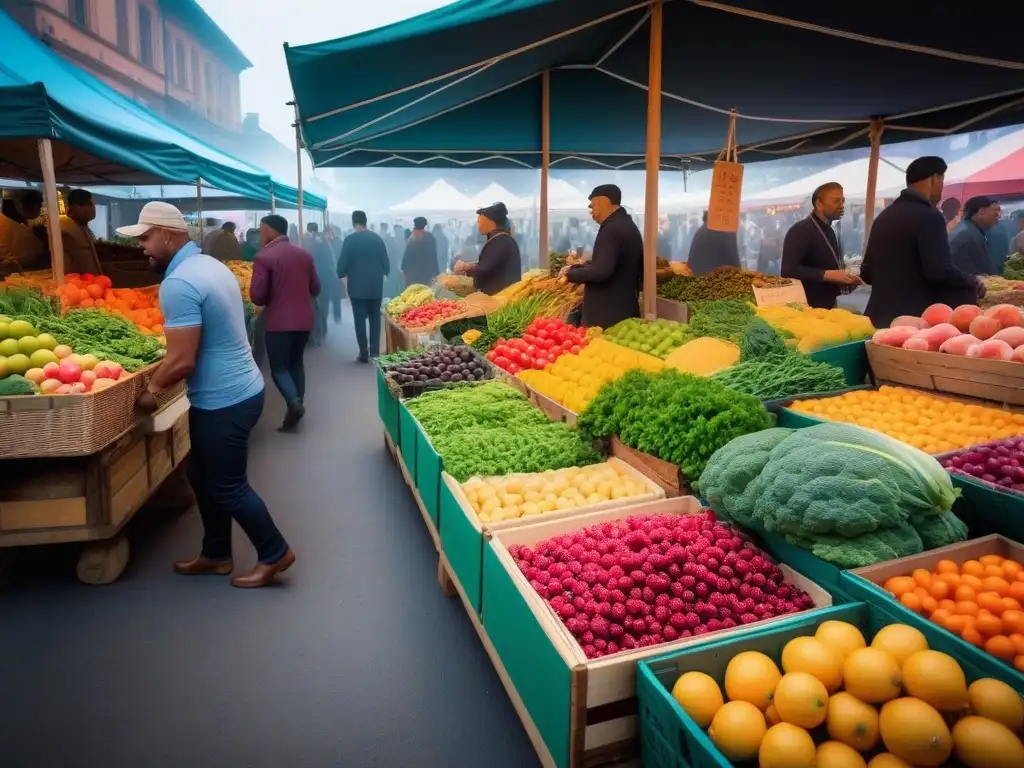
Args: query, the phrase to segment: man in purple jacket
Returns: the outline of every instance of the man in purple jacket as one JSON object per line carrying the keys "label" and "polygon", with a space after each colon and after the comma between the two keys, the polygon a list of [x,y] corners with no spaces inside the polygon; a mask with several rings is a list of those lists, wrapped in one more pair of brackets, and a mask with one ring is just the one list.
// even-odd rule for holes
{"label": "man in purple jacket", "polygon": [[312,254],[288,241],[288,222],[279,215],[268,215],[261,220],[260,235],[262,249],[255,258],[250,294],[253,303],[263,307],[266,325],[266,347],[272,378],[287,403],[287,412],[280,431],[292,430],[305,414],[303,399],[305,390],[303,354],[315,322],[313,300],[322,291]]}

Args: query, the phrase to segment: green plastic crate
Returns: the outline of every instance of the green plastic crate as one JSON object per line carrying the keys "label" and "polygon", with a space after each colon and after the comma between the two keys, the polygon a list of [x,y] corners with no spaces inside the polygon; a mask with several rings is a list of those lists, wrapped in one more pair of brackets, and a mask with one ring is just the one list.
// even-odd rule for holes
{"label": "green plastic crate", "polygon": [[388,387],[382,370],[377,368],[378,413],[386,432],[396,447],[400,442],[399,411],[399,401]]}
{"label": "green plastic crate", "polygon": [[417,435],[420,429],[418,422],[403,402],[399,401],[399,446],[402,458],[409,475],[409,479],[415,484],[416,476],[416,461]]}
{"label": "green plastic crate", "polygon": [[961,490],[962,496],[954,506],[954,512],[968,524],[972,537],[976,537],[991,534],[998,534],[1019,542],[1024,542],[1024,494],[998,489],[982,481],[961,475],[951,474],[953,484]]}
{"label": "green plastic crate", "polygon": [[485,541],[480,523],[469,516],[456,497],[453,487],[457,487],[457,482],[447,474],[442,474],[440,486],[440,535],[442,549],[455,575],[476,615],[480,617],[482,610],[482,576]]}
{"label": "green plastic crate", "polygon": [[853,386],[865,384],[868,376],[868,362],[866,353],[865,340],[844,344],[810,353],[811,359],[837,366],[843,370],[848,385]]}
{"label": "green plastic crate", "polygon": [[[682,673],[693,670],[706,672],[723,687],[725,670],[732,657],[743,651],[760,651],[779,663],[783,646],[796,637],[813,635],[820,624],[828,620],[846,621],[859,627],[869,641],[880,628],[893,623],[907,623],[899,612],[893,610],[894,605],[856,602],[818,610],[744,635],[674,652],[639,663],[637,684],[642,755],[645,768],[734,768],[732,764],[717,749],[706,734],[683,710],[671,695],[671,688]],[[926,630],[922,628],[931,648],[951,655],[959,661],[968,680],[992,676],[987,666],[977,664],[975,659],[962,655],[952,636],[932,626]]]}
{"label": "green plastic crate", "polygon": [[[843,572],[840,587],[851,599],[866,602],[874,606],[882,608],[896,617],[895,621],[917,628],[925,634],[931,647],[947,652],[965,666],[969,665],[981,671],[976,676],[996,678],[1005,682],[1019,691],[1024,691],[1024,675],[1005,663],[965,641],[921,615],[911,611],[895,600],[885,590],[868,580],[850,572]],[[936,645],[940,640],[943,647]]]}
{"label": "green plastic crate", "polygon": [[767,532],[760,532],[756,534],[764,550],[777,561],[786,565],[807,577],[833,594],[840,588],[840,578],[841,570],[836,566],[815,556],[809,551],[791,544],[780,536]]}
{"label": "green plastic crate", "polygon": [[435,528],[439,528],[441,474],[444,468],[443,460],[433,447],[422,427],[417,422],[416,427],[416,462],[415,483],[428,514],[434,524]]}

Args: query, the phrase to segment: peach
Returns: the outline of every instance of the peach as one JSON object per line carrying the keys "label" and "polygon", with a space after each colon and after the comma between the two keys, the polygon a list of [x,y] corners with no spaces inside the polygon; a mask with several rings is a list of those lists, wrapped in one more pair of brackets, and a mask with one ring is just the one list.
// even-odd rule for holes
{"label": "peach", "polygon": [[974,345],[980,345],[980,340],[969,334],[963,334],[947,340],[941,346],[939,351],[945,353],[961,356],[967,355],[970,348]]}
{"label": "peach", "polygon": [[946,341],[961,334],[956,327],[948,323],[941,323],[930,328],[917,333],[926,340],[933,351],[939,349]]}
{"label": "peach", "polygon": [[978,339],[983,341],[989,339],[1002,329],[1001,323],[996,318],[979,315],[972,320],[969,328],[969,332]]}
{"label": "peach", "polygon": [[43,394],[55,394],[63,385],[59,379],[53,378],[45,379],[40,386],[40,392]]}
{"label": "peach", "polygon": [[994,335],[993,339],[1004,341],[1015,349],[1024,344],[1024,328],[1016,326],[1005,327]]}
{"label": "peach", "polygon": [[969,332],[971,322],[977,317],[983,314],[981,309],[975,305],[959,305],[954,310],[949,321],[958,328],[961,332],[965,333]]}
{"label": "peach", "polygon": [[930,306],[926,309],[922,315],[923,320],[933,326],[950,322],[952,316],[953,310],[949,305],[938,303]]}
{"label": "peach", "polygon": [[890,327],[893,328],[906,326],[921,329],[926,329],[931,325],[919,317],[905,315],[897,317],[891,324]]}
{"label": "peach", "polygon": [[1017,362],[1024,363],[1024,345],[1015,349],[1012,358],[1013,361]]}
{"label": "peach", "polygon": [[1004,341],[991,339],[982,342],[980,346],[979,357],[985,359],[1001,360],[1008,361],[1012,359],[1014,351],[1012,347]]}
{"label": "peach", "polygon": [[989,308],[984,312],[984,316],[996,319],[1004,329],[1015,326],[1020,326],[1022,322],[1021,310],[1015,306],[1008,304],[1000,304]]}
{"label": "peach", "polygon": [[918,331],[914,328],[909,326],[902,326],[885,329],[881,329],[874,334],[873,341],[878,344],[882,345],[898,347],[902,346],[908,339],[916,335]]}
{"label": "peach", "polygon": [[931,347],[927,339],[920,335],[916,335],[906,340],[902,346],[903,349],[915,351],[930,351]]}

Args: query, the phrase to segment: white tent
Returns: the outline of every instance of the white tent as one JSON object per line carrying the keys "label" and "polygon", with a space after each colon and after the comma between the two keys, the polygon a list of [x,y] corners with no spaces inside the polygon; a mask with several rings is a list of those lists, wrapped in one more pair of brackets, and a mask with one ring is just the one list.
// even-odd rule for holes
{"label": "white tent", "polygon": [[[837,182],[843,186],[847,200],[864,201],[866,194],[869,158],[860,158],[819,172],[798,180],[743,198],[743,207],[747,208],[764,205],[801,203],[807,201],[818,186],[830,182]],[[901,157],[892,157],[879,159],[876,187],[876,195],[884,198],[883,192],[895,186],[904,187],[905,170],[913,158]]]}
{"label": "white tent", "polygon": [[532,208],[532,200],[528,198],[521,198],[515,195],[497,183],[493,182],[471,198],[476,209],[489,206],[497,202],[503,202],[510,212],[528,210]]}
{"label": "white tent", "polygon": [[562,179],[550,179],[548,189],[548,211],[582,212],[589,209],[589,200],[588,196],[569,183]]}
{"label": "white tent", "polygon": [[1008,134],[990,142],[980,149],[961,159],[950,163],[945,175],[945,184],[955,183],[966,179],[974,174],[986,169],[1024,147],[1024,129]]}
{"label": "white tent", "polygon": [[424,190],[406,201],[392,207],[390,211],[395,214],[420,215],[427,213],[449,213],[467,215],[472,214],[479,207],[467,196],[460,192],[443,179],[439,179]]}

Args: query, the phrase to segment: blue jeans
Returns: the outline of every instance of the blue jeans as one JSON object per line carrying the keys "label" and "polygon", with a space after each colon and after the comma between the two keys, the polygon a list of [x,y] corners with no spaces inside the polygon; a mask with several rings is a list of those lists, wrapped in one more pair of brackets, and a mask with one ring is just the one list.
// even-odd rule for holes
{"label": "blue jeans", "polygon": [[296,407],[304,400],[305,382],[303,355],[310,336],[310,332],[290,331],[267,331],[266,336],[266,350],[273,380],[289,407]]}
{"label": "blue jeans", "polygon": [[[363,358],[379,356],[379,347],[381,331],[381,309],[382,299],[353,299],[351,301],[354,320],[356,338],[359,350],[359,356]],[[369,325],[369,344],[367,337],[367,325]]]}
{"label": "blue jeans", "polygon": [[213,410],[189,409],[189,420],[191,447],[187,470],[189,480],[195,494],[204,527],[202,554],[211,560],[222,561],[232,559],[231,528],[232,519],[236,520],[256,548],[260,564],[275,564],[288,552],[288,545],[274,523],[264,502],[248,483],[247,474],[249,435],[262,414],[265,392],[229,407]]}

